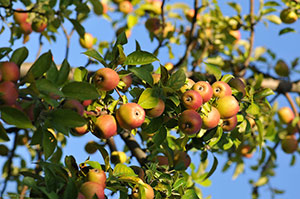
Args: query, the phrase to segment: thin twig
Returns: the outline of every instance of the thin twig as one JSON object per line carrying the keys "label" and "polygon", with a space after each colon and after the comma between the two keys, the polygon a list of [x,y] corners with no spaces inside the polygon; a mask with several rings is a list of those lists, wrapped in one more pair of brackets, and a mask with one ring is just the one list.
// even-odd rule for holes
{"label": "thin twig", "polygon": [[42,38],[42,34],[40,34],[39,41],[39,47],[36,57],[35,61],[36,60],[37,60],[40,55],[43,45]]}

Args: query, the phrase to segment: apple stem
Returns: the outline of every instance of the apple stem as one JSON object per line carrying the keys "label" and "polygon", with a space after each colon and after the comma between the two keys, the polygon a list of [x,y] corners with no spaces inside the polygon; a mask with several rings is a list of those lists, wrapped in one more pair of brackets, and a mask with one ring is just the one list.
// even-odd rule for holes
{"label": "apple stem", "polygon": [[123,99],[122,96],[119,91],[118,88],[115,88],[116,91],[121,99]]}

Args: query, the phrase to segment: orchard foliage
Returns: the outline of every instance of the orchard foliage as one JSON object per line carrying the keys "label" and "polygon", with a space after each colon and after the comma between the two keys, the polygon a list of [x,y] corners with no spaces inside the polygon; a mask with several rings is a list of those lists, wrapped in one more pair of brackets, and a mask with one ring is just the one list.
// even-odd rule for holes
{"label": "orchard foliage", "polygon": [[[259,9],[254,9],[254,0],[249,0],[250,12],[244,15],[240,4],[227,1],[232,10],[231,15],[224,15],[216,0],[193,1],[192,7],[186,3],[161,0],[93,0],[85,1],[53,0],[33,1],[27,0],[15,1],[1,0],[0,4],[1,34],[9,32],[9,46],[0,46],[0,110],[1,114],[0,137],[0,155],[7,160],[2,167],[3,182],[1,197],[57,198],[109,198],[116,194],[123,198],[190,198],[204,198],[199,187],[211,185],[210,177],[217,168],[226,171],[231,167],[236,168],[232,178],[237,178],[247,168],[261,173],[259,179],[251,179],[253,198],[259,198],[259,188],[266,185],[275,173],[276,161],[276,149],[279,145],[284,152],[292,155],[292,165],[297,158],[299,135],[299,98],[293,99],[289,93],[300,93],[299,82],[291,81],[290,74],[297,72],[298,57],[290,65],[281,60],[266,46],[254,47],[255,30],[260,23],[290,24],[297,21],[300,4],[296,1],[259,1]],[[62,63],[55,63],[50,49],[46,53],[38,54],[34,63],[25,63],[31,51],[25,47],[16,46],[15,41],[22,40],[24,44],[31,39],[32,33],[41,35],[36,43],[56,42],[59,31],[66,36],[66,55]],[[86,157],[86,162],[76,162],[76,155],[63,157],[64,147],[71,136],[84,136],[88,133],[94,134],[94,140],[81,146],[89,155],[99,151],[104,161],[103,165]],[[114,28],[116,35],[112,41],[97,40],[96,36],[87,32],[83,24],[92,14],[105,18]],[[136,49],[128,54],[124,52],[135,26],[143,26],[147,37],[158,46],[154,49],[142,48],[139,41],[135,41]],[[69,66],[70,39],[74,33],[80,36],[79,44],[87,50],[81,56],[86,56],[88,63],[84,66]],[[280,109],[274,101],[280,94],[285,95],[291,106]],[[245,158],[251,158],[255,152],[260,155],[256,166],[245,168]],[[31,157],[31,162],[26,162],[16,149],[24,145]],[[118,149],[114,141],[115,136],[120,136],[126,145],[125,149]],[[12,181],[17,183],[16,191],[12,194],[4,191]],[[294,30],[285,24],[278,35],[291,34]],[[219,165],[218,158],[221,154],[228,158],[224,165]],[[174,57],[174,51],[179,48],[185,49],[180,57]],[[270,191],[274,194],[279,194],[283,191],[271,186]],[[88,71],[86,66],[97,65],[98,71]],[[274,73],[264,72],[256,64],[263,65]],[[241,30],[249,34],[249,38],[241,40]],[[190,159],[195,155],[201,156],[199,163]],[[168,63],[161,63],[161,57],[169,57]],[[67,23],[72,24],[71,31],[64,28]],[[131,165],[134,159],[138,160],[139,166]],[[161,49],[167,49],[168,54],[162,53]],[[34,169],[28,165],[35,162]],[[278,63],[270,67],[269,62]]]}

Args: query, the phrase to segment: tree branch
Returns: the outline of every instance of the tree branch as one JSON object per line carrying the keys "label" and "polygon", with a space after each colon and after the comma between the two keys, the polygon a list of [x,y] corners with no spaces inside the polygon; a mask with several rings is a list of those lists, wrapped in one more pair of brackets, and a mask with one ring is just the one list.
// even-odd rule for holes
{"label": "tree branch", "polygon": [[[289,93],[285,93],[285,96],[287,99],[292,108],[295,115],[296,116],[298,116],[299,115],[296,105],[294,101],[290,95]],[[298,123],[297,121],[296,127],[299,133],[300,131],[300,120]]]}

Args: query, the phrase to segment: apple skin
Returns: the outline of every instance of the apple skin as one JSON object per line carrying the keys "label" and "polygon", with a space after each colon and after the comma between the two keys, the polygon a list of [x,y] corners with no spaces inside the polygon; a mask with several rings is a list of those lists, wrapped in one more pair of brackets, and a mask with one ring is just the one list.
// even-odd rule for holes
{"label": "apple skin", "polygon": [[188,135],[192,135],[199,132],[201,128],[202,124],[202,120],[199,114],[199,113],[194,110],[184,110],[180,115],[178,120],[178,124],[179,128],[183,133]]}
{"label": "apple skin", "polygon": [[[28,17],[28,13],[23,12],[25,13],[19,12],[14,12],[13,16],[16,23],[19,24],[25,23]],[[21,9],[16,9],[19,10],[23,10]]]}
{"label": "apple skin", "polygon": [[95,182],[91,182],[89,181],[84,183],[83,183],[80,188],[80,192],[83,196],[84,194],[85,199],[93,199],[95,195],[99,198],[97,199],[105,199],[104,191],[104,187],[102,185]]}
{"label": "apple skin", "polygon": [[43,32],[47,27],[47,18],[37,18],[39,19],[34,19],[32,22],[31,26],[33,31],[38,32]]}
{"label": "apple skin", "polygon": [[134,103],[128,103],[120,106],[120,107],[116,112],[116,116],[118,123],[122,128],[130,130],[138,127],[141,126],[145,119],[145,112],[143,108],[138,104]]}
{"label": "apple skin", "polygon": [[227,119],[223,119],[223,121],[221,125],[221,126],[224,132],[225,131],[232,131],[234,128],[235,130],[235,128],[237,124],[237,117],[235,114],[234,116]]}
{"label": "apple skin", "polygon": [[103,170],[95,169],[90,169],[87,174],[87,180],[91,182],[94,182],[100,184],[104,189],[106,186],[106,175],[104,171]]}
{"label": "apple skin", "polygon": [[291,123],[295,117],[294,112],[288,107],[283,107],[279,109],[278,114],[279,118],[282,123],[287,124]]}
{"label": "apple skin", "polygon": [[109,91],[115,89],[118,84],[120,80],[118,73],[112,69],[108,68],[102,68],[98,70],[97,70],[94,76],[94,82],[96,86],[99,90],[105,91]]}
{"label": "apple skin", "polygon": [[212,84],[213,94],[214,97],[220,97],[218,98],[225,96],[230,96],[232,95],[232,91],[230,86],[225,82],[221,81],[218,81]]}
{"label": "apple skin", "polygon": [[129,75],[124,76],[121,78],[121,82],[122,81],[127,85],[122,89],[120,90],[123,92],[127,91],[130,86],[131,86],[132,82],[132,77],[129,73]]}
{"label": "apple skin", "polygon": [[232,87],[236,89],[238,91],[242,93],[242,97],[244,97],[246,93],[245,88],[246,87],[243,81],[239,78],[234,78],[230,80],[228,84]]}
{"label": "apple skin", "polygon": [[68,100],[67,99],[63,105],[63,108],[70,109],[74,110],[75,111],[81,116],[83,116],[84,111],[84,107],[83,106],[79,101],[72,99]]}
{"label": "apple skin", "polygon": [[239,30],[231,30],[230,29],[229,34],[235,38],[236,40],[237,41],[241,39],[241,34]]}
{"label": "apple skin", "polygon": [[248,158],[252,158],[253,157],[253,153],[251,151],[252,147],[249,145],[243,145],[240,149],[240,154],[244,157]]}
{"label": "apple skin", "polygon": [[147,117],[148,116],[154,118],[158,117],[162,115],[165,109],[165,104],[163,100],[161,99],[160,98],[158,103],[154,108],[146,110]]}
{"label": "apple skin", "polygon": [[239,104],[235,97],[231,96],[226,96],[219,98],[216,103],[217,103],[216,109],[217,108],[220,114],[221,118],[227,119],[225,118],[230,118],[237,114],[239,110]]}
{"label": "apple skin", "polygon": [[290,70],[289,72],[289,68],[285,61],[281,60],[278,60],[276,64],[274,69],[277,75],[285,77],[289,76]]}
{"label": "apple skin", "polygon": [[20,24],[20,28],[22,32],[24,35],[28,35],[32,33],[32,28],[30,23],[26,22]]}
{"label": "apple skin", "polygon": [[20,70],[18,66],[13,62],[0,62],[0,69],[2,76],[2,81],[10,81],[17,82],[19,80],[20,76]]}
{"label": "apple skin", "polygon": [[122,163],[122,164],[126,162],[127,161],[127,157],[125,152],[121,151],[113,151],[111,154],[111,162],[114,164]]}
{"label": "apple skin", "polygon": [[[154,199],[154,191],[152,187],[148,184],[145,183],[144,185],[146,186],[145,189],[145,198],[143,199]],[[133,191],[132,192],[132,198],[135,199],[139,199],[140,197],[138,187],[134,187]]]}
{"label": "apple skin", "polygon": [[88,154],[92,154],[96,152],[97,150],[97,146],[96,148],[97,143],[94,141],[89,141],[85,146],[85,150]]}
{"label": "apple skin", "polygon": [[195,83],[192,79],[188,78],[187,79],[187,83],[180,88],[180,91],[183,93],[188,90],[192,88]]}
{"label": "apple skin", "polygon": [[280,18],[283,23],[290,24],[295,23],[293,22],[297,21],[298,17],[295,11],[291,10],[288,8],[284,9],[283,9],[280,14]]}
{"label": "apple skin", "polygon": [[281,145],[282,149],[285,153],[290,154],[295,152],[298,148],[298,143],[296,138],[295,135],[287,135],[283,140],[282,138]]}
{"label": "apple skin", "polygon": [[84,100],[82,103],[83,106],[85,107],[90,105],[90,104],[94,101],[90,99],[88,100]]}
{"label": "apple skin", "polygon": [[185,92],[184,92],[181,98],[183,104],[185,108],[195,110],[199,109],[202,106],[203,100],[201,96],[197,91],[193,90],[189,90]]}
{"label": "apple skin", "polygon": [[94,36],[93,38],[92,34],[88,33],[85,33],[83,38],[79,38],[81,39],[79,40],[80,44],[83,48],[90,49],[93,47],[94,43]]}
{"label": "apple skin", "polygon": [[191,162],[191,158],[190,157],[187,153],[188,152],[182,151],[177,151],[176,153],[175,151],[174,160],[174,164],[176,168],[176,165],[183,164],[185,169],[187,169],[189,166]]}
{"label": "apple skin", "polygon": [[117,133],[117,124],[115,119],[114,116],[110,115],[101,115],[96,119],[95,123],[95,127],[97,131],[95,132],[97,137],[102,138],[108,139],[109,138],[116,135]]}
{"label": "apple skin", "polygon": [[86,124],[80,127],[76,127],[72,130],[77,134],[75,135],[80,135],[78,136],[86,134],[88,131],[88,125]]}
{"label": "apple skin", "polygon": [[10,81],[5,81],[1,83],[0,84],[0,101],[7,105],[11,105],[15,104],[18,97],[19,96],[18,91],[14,83]]}
{"label": "apple skin", "polygon": [[211,99],[213,95],[213,90],[210,84],[208,83],[210,82],[204,81],[200,81],[196,82],[193,86],[192,89],[196,91],[202,96],[203,102],[204,103],[205,103]]}
{"label": "apple skin", "polygon": [[154,33],[154,34],[158,34],[161,27],[161,22],[159,18],[154,18],[155,17],[151,18],[148,18],[145,23],[145,26],[148,31]]}
{"label": "apple skin", "polygon": [[220,114],[218,110],[214,107],[211,107],[211,111],[206,115],[203,115],[202,120],[203,120],[203,124],[202,128],[210,130],[209,129],[215,128],[218,124],[220,120]]}
{"label": "apple skin", "polygon": [[133,11],[133,7],[130,1],[125,0],[125,1],[120,2],[119,5],[119,9],[122,13],[127,14],[131,13]]}

